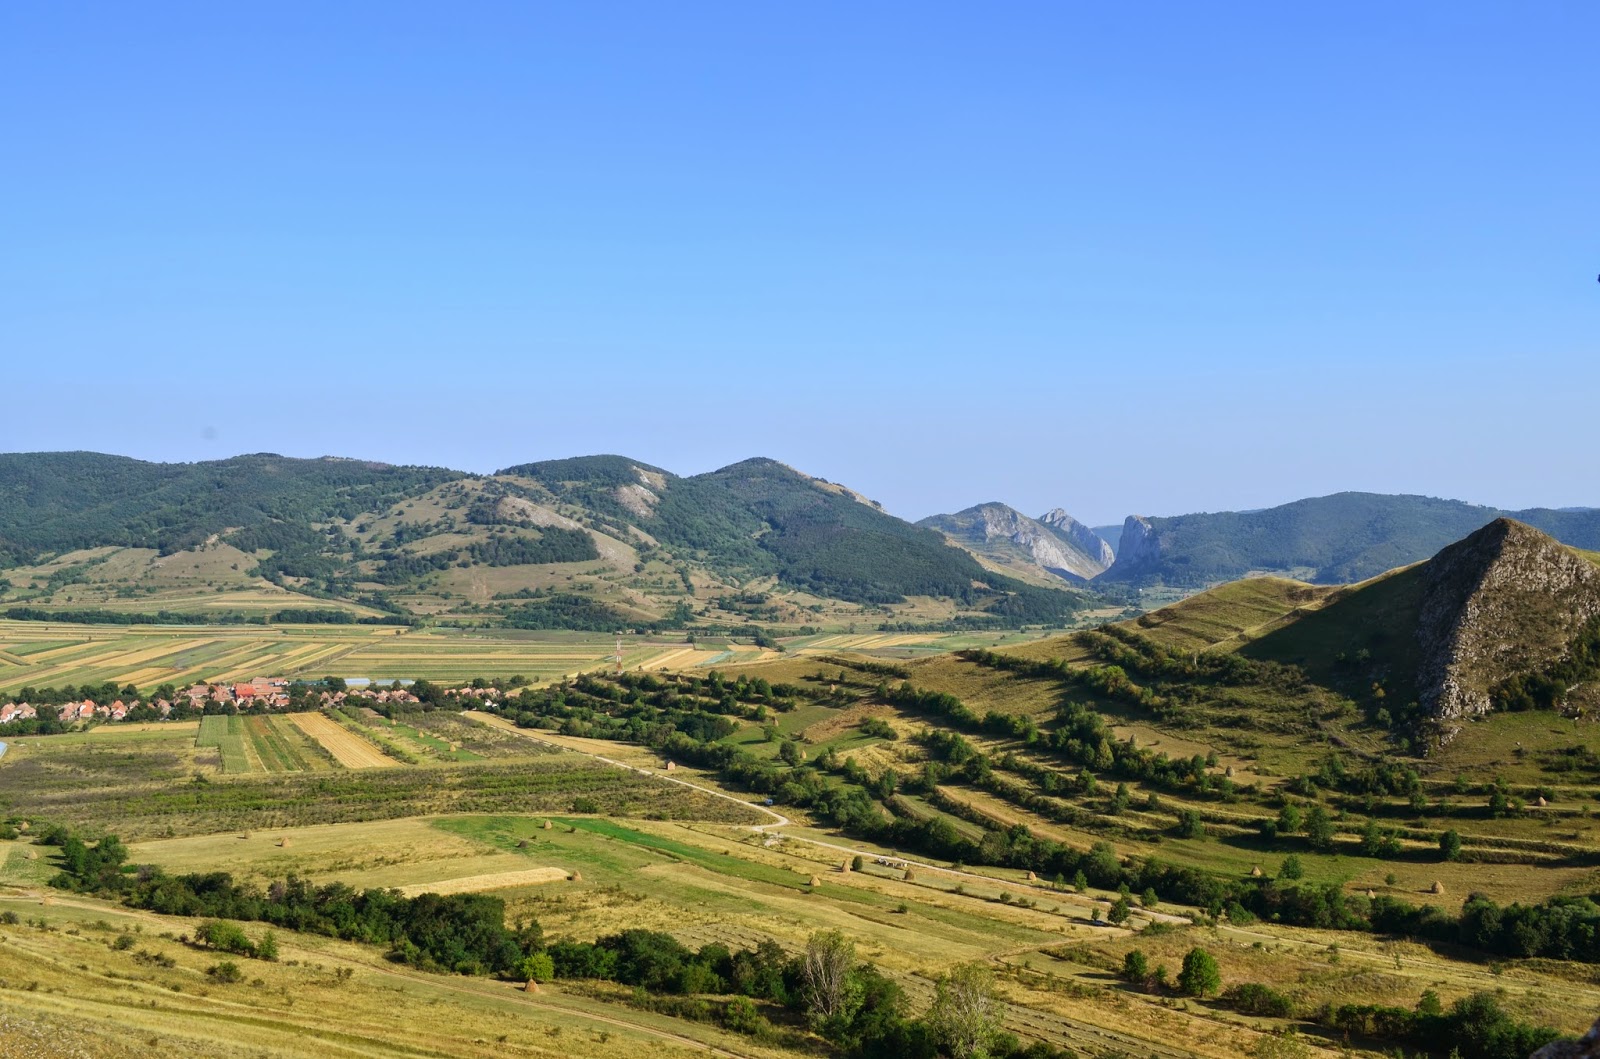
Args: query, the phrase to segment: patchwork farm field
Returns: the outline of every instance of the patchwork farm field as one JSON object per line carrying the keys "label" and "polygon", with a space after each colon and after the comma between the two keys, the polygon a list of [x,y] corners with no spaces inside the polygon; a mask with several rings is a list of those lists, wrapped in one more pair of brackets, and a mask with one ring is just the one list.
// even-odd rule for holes
{"label": "patchwork farm field", "polygon": [[[36,622],[0,621],[0,696],[23,689],[109,681],[150,689],[166,682],[180,686],[202,680],[226,682],[267,675],[312,678],[328,675],[382,680],[423,678],[443,682],[521,675],[539,684],[614,665],[616,637],[591,634],[497,630],[408,629],[383,626],[91,626]],[[732,653],[631,636],[624,639],[623,666],[628,669],[691,668]]]}
{"label": "patchwork farm field", "polygon": [[[181,686],[203,680],[226,682],[270,675],[297,678],[425,679],[448,683],[480,678],[523,676],[539,684],[615,667],[616,636],[558,631],[414,629],[380,626],[105,626],[0,620],[0,696],[25,688],[109,681],[150,689],[165,683]],[[1011,646],[1038,639],[1039,634],[832,634],[785,641],[785,653],[796,660],[845,652],[906,658],[974,646]],[[714,639],[697,644],[631,635],[623,638],[622,666],[626,670],[689,670],[767,662],[782,657],[778,652]]]}

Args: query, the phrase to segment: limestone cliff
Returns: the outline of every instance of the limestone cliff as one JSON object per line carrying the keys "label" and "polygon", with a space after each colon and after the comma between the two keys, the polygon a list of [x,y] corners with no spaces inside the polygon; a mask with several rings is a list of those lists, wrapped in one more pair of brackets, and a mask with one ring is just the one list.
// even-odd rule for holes
{"label": "limestone cliff", "polygon": [[1113,559],[1109,545],[1059,508],[1049,514],[1056,517],[1051,525],[1028,517],[1006,505],[996,502],[981,504],[953,514],[930,516],[917,524],[940,531],[952,543],[994,563],[1019,573],[1025,572],[1072,581],[1085,581],[1102,573]]}
{"label": "limestone cliff", "polygon": [[1161,558],[1161,541],[1152,523],[1145,517],[1130,515],[1125,521],[1115,560],[1110,573],[1113,578],[1131,577],[1156,568]]}
{"label": "limestone cliff", "polygon": [[1037,521],[1067,542],[1071,547],[1094,560],[1103,569],[1108,568],[1116,559],[1111,545],[1089,527],[1078,521],[1064,510],[1058,507],[1042,515]]}
{"label": "limestone cliff", "polygon": [[1549,536],[1511,519],[1500,518],[1440,552],[1421,569],[1422,597],[1416,632],[1421,653],[1417,684],[1423,715],[1431,720],[1440,743],[1454,736],[1463,722],[1492,709],[1491,691],[1508,677],[1542,670],[1562,659],[1585,624],[1600,614],[1600,570]]}

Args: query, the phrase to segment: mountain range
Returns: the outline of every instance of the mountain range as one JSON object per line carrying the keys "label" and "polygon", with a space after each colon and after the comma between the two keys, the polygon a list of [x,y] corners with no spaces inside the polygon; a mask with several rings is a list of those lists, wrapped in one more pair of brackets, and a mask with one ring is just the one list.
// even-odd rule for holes
{"label": "mountain range", "polygon": [[995,571],[935,533],[893,517],[856,492],[768,459],[753,459],[689,478],[623,456],[607,455],[522,464],[488,475],[329,458],[306,460],[263,454],[192,464],[157,464],[91,452],[0,455],[0,556],[9,602],[22,606],[150,612],[202,608],[211,612],[301,610],[311,601],[330,601],[356,617],[444,617],[535,627],[614,629],[669,624],[798,626],[859,620],[972,627],[1069,621],[1091,601],[1083,591],[1022,581]]}
{"label": "mountain range", "polygon": [[151,463],[119,456],[77,453],[0,454],[0,592],[12,607],[256,614],[316,606],[367,620],[427,618],[605,630],[669,624],[799,627],[850,624],[969,627],[1070,622],[1086,609],[1154,585],[1185,593],[1247,576],[1276,575],[1318,585],[1351,584],[1423,560],[1496,519],[1509,517],[1577,548],[1600,548],[1600,509],[1532,509],[1514,512],[1421,496],[1341,493],[1262,510],[1128,518],[1119,531],[1096,532],[1059,507],[1034,518],[996,501],[910,524],[846,487],[761,457],[690,477],[617,454],[517,464],[490,475],[338,458],[294,459],[265,453],[190,464]]}

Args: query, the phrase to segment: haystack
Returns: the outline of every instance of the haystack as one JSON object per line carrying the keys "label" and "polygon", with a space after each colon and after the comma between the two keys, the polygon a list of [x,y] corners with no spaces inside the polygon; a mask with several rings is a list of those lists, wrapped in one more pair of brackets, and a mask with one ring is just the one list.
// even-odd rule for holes
{"label": "haystack", "polygon": [[1027,872],[1026,881],[1032,883],[1038,881],[1036,873],[1032,871]]}
{"label": "haystack", "polygon": [[851,870],[851,861],[847,858],[842,863],[840,869],[842,873],[849,873]]}
{"label": "haystack", "polygon": [[1365,895],[1369,900],[1374,899],[1376,895],[1373,889],[1370,888],[1366,890]]}
{"label": "haystack", "polygon": [[24,833],[28,832],[30,829],[30,823],[25,820],[17,824],[17,830]]}
{"label": "haystack", "polygon": [[1250,873],[1251,877],[1261,877],[1263,874],[1262,869],[1258,865],[1252,867]]}
{"label": "haystack", "polygon": [[30,849],[25,854],[26,859],[31,861],[39,858],[38,850]]}
{"label": "haystack", "polygon": [[903,878],[905,882],[911,882],[915,881],[915,874],[913,869],[907,868],[905,871]]}
{"label": "haystack", "polygon": [[1445,893],[1445,889],[1442,883],[1443,882],[1435,881],[1432,885],[1430,892],[1436,895],[1441,895]]}
{"label": "haystack", "polygon": [[281,848],[290,848],[292,844],[290,837],[283,837],[277,845]]}
{"label": "haystack", "polygon": [[1548,803],[1545,797],[1541,796],[1536,798],[1536,805],[1540,807],[1545,807]]}
{"label": "haystack", "polygon": [[544,830],[550,830],[554,827],[551,821],[547,819],[542,825]]}
{"label": "haystack", "polygon": [[569,876],[569,881],[575,882],[579,882],[583,881],[582,876],[580,871],[574,870]]}
{"label": "haystack", "polygon": [[528,993],[539,993],[539,988],[537,984],[534,980],[530,979],[525,983],[524,991]]}
{"label": "haystack", "polygon": [[820,876],[812,875],[809,880],[809,886],[813,888],[820,887],[821,883]]}
{"label": "haystack", "polygon": [[521,849],[527,849],[530,843],[528,839],[521,839],[516,844],[516,848]]}

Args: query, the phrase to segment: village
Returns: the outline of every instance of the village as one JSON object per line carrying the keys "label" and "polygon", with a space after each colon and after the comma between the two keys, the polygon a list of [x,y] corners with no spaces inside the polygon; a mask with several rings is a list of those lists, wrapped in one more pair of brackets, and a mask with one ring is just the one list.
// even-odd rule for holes
{"label": "village", "polygon": [[[381,684],[363,679],[328,681],[293,681],[279,677],[257,677],[248,682],[222,683],[203,681],[167,696],[159,694],[146,700],[137,695],[134,687],[125,688],[116,696],[86,697],[57,704],[24,701],[0,703],[0,728],[11,723],[37,720],[54,710],[56,720],[63,725],[126,721],[145,722],[170,719],[190,719],[204,714],[318,709],[352,701],[413,704],[420,700],[398,680]],[[500,693],[493,687],[466,686],[444,689],[446,694],[468,699],[493,700]]]}

